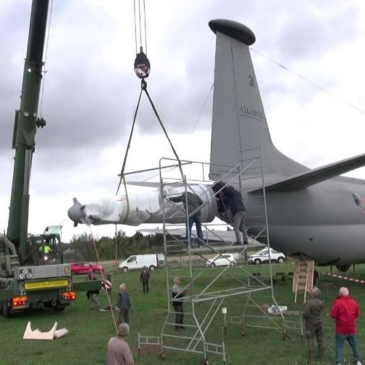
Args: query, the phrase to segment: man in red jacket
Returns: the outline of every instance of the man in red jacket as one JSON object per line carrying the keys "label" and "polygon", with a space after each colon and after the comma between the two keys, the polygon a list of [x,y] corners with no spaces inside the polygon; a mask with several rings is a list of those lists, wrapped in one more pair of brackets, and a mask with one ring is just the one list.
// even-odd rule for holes
{"label": "man in red jacket", "polygon": [[361,357],[355,334],[356,334],[356,321],[359,315],[359,308],[357,302],[349,296],[349,290],[344,287],[340,288],[338,298],[333,304],[329,315],[336,321],[336,353],[337,365],[344,365],[343,352],[344,341],[347,340],[352,349],[356,365],[361,365]]}

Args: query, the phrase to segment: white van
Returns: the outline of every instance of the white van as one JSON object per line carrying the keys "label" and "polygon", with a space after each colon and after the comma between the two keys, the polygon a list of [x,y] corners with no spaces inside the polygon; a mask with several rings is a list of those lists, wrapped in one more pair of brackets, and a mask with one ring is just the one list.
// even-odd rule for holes
{"label": "white van", "polygon": [[164,265],[165,258],[163,254],[147,254],[143,255],[133,255],[126,259],[126,260],[119,264],[119,268],[125,273],[131,270],[139,270],[146,266],[151,271],[152,271],[159,267]]}

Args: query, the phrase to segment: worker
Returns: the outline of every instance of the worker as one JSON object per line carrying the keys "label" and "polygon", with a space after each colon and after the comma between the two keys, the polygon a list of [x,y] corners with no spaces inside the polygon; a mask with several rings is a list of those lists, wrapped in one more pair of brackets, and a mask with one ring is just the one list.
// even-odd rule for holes
{"label": "worker", "polygon": [[231,186],[228,186],[223,190],[224,200],[228,205],[230,209],[233,219],[233,225],[236,237],[236,241],[235,245],[242,245],[241,232],[243,236],[243,243],[244,245],[248,244],[248,238],[246,230],[245,222],[246,218],[246,211],[245,207],[243,203],[241,194]]}
{"label": "worker", "polygon": [[183,309],[183,302],[182,298],[183,298],[187,291],[187,289],[183,289],[181,286],[181,281],[180,277],[175,277],[174,280],[174,285],[172,288],[172,301],[175,313],[175,327],[176,331],[184,330],[185,328],[183,325],[184,316]]}
{"label": "worker", "polygon": [[128,344],[125,340],[125,337],[129,335],[130,328],[127,323],[123,323],[118,326],[117,336],[109,339],[107,346],[107,358],[106,365],[134,365],[133,355],[131,350]]}
{"label": "worker", "polygon": [[314,342],[314,338],[316,338],[318,347],[318,357],[322,358],[324,353],[323,340],[323,304],[320,299],[321,293],[320,289],[315,287],[312,291],[311,297],[305,304],[303,315],[303,319],[305,320],[305,326],[306,336],[308,344],[308,364],[312,364],[313,360]]}
{"label": "worker", "polygon": [[43,244],[45,245],[40,245],[39,250],[40,257],[41,257],[44,263],[49,259],[50,254],[52,254],[52,250],[48,243]]}
{"label": "worker", "polygon": [[117,305],[119,310],[118,323],[119,324],[124,323],[128,323],[129,325],[129,313],[131,309],[131,304],[129,295],[126,284],[124,284],[124,283],[120,285],[120,290],[118,294]]}
{"label": "worker", "polygon": [[[197,194],[189,192],[185,193],[178,196],[169,198],[170,201],[176,203],[181,202],[184,204],[184,208],[187,212],[187,214],[190,214],[202,205],[203,201],[201,199]],[[197,210],[193,215],[189,217],[186,234],[186,238],[191,241],[191,232],[193,224],[195,222],[198,238],[198,247],[204,246],[205,243],[202,231],[201,210]],[[187,201],[187,207],[185,206]]]}
{"label": "worker", "polygon": [[143,293],[148,293],[149,291],[149,283],[150,273],[148,268],[146,267],[148,266],[143,266],[140,276],[140,281],[142,282],[143,288]]}
{"label": "worker", "polygon": [[223,216],[226,212],[226,208],[224,202],[224,189],[226,184],[224,182],[218,181],[212,185],[212,189],[216,198],[217,208],[219,215]]}
{"label": "worker", "polygon": [[[88,291],[87,290],[86,295],[90,302],[90,309],[97,309],[100,307],[100,303],[98,299],[99,291],[100,290],[91,290],[93,291]],[[97,279],[95,275],[91,269],[90,269],[88,274],[85,279],[85,281],[96,281]]]}
{"label": "worker", "polygon": [[356,301],[350,297],[348,288],[341,287],[336,300],[333,304],[330,313],[331,318],[335,319],[336,325],[336,361],[337,365],[344,365],[343,348],[345,340],[348,342],[352,349],[355,365],[361,365],[361,357],[358,344],[356,338],[356,321],[359,315],[359,307]]}
{"label": "worker", "polygon": [[51,248],[48,244],[47,242],[46,244],[42,245],[40,245],[39,250],[39,252],[45,255],[47,255],[51,253],[52,253],[52,249]]}

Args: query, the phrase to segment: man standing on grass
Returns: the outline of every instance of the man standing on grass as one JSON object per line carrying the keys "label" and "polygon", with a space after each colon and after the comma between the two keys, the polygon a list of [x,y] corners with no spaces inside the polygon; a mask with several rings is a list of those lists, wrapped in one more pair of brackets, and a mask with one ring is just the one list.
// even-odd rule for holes
{"label": "man standing on grass", "polygon": [[323,345],[323,304],[321,300],[320,301],[321,292],[318,288],[314,288],[312,292],[312,297],[305,304],[303,315],[303,319],[305,320],[305,326],[306,336],[308,344],[308,363],[313,364],[314,340],[316,337],[318,348],[318,357],[323,357],[324,350]]}
{"label": "man standing on grass", "polygon": [[124,323],[118,326],[118,333],[117,337],[113,337],[108,341],[107,348],[107,360],[106,365],[134,365],[133,355],[131,350],[128,344],[125,340],[125,337],[128,336],[130,329],[128,324]]}
{"label": "man standing on grass", "polygon": [[125,285],[124,283],[120,285],[120,290],[118,294],[117,304],[119,311],[118,321],[118,325],[122,323],[126,323],[129,324],[129,313],[131,309],[131,304],[128,291],[127,290],[126,283]]}
{"label": "man standing on grass", "polygon": [[144,266],[141,272],[140,277],[140,281],[142,282],[143,288],[143,293],[149,292],[149,285],[148,287],[150,275],[149,269],[145,266]]}
{"label": "man standing on grass", "polygon": [[183,325],[184,314],[183,311],[183,300],[182,300],[187,291],[186,289],[184,290],[181,286],[181,282],[180,277],[175,277],[174,280],[174,285],[172,288],[172,303],[174,308],[175,314],[175,327],[176,331],[184,330],[185,328]]}
{"label": "man standing on grass", "polygon": [[359,315],[359,307],[356,301],[349,296],[349,290],[341,286],[337,299],[333,304],[329,315],[336,321],[336,357],[337,365],[344,365],[343,350],[344,343],[346,339],[352,349],[355,362],[355,365],[361,365],[361,356],[355,334],[356,334],[356,321]]}

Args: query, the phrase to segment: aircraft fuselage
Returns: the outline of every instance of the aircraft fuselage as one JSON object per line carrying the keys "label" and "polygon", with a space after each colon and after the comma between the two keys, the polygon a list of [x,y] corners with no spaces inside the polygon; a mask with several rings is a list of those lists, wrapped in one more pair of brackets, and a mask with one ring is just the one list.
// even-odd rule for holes
{"label": "aircraft fuselage", "polygon": [[[272,247],[289,255],[297,256],[302,255],[313,259],[319,264],[346,265],[365,262],[365,213],[364,209],[365,181],[358,179],[346,178],[342,177],[329,180],[302,190],[290,192],[266,192],[266,199],[270,243]],[[258,225],[257,209],[249,207],[253,205],[251,195],[246,195],[243,200],[249,202],[247,209],[247,227]],[[251,229],[251,234],[259,229]]]}

